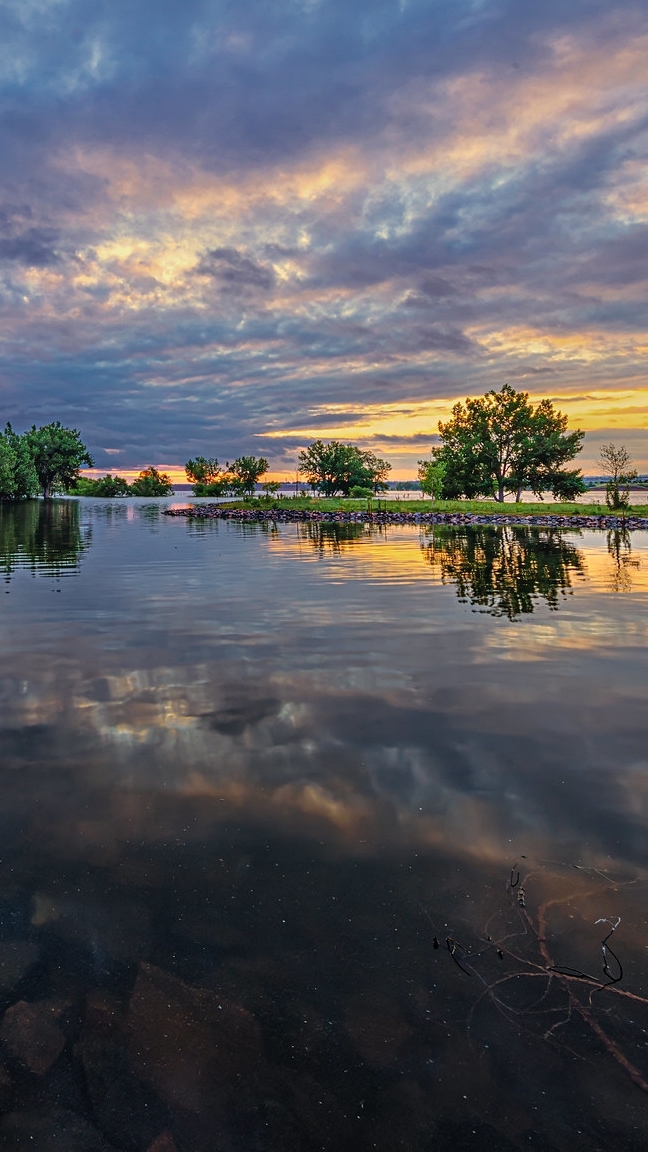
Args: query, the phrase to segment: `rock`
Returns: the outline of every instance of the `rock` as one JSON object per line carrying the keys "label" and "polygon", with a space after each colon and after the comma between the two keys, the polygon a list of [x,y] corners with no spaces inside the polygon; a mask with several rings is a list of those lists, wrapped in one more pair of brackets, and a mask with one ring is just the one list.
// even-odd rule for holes
{"label": "rock", "polygon": [[81,1040],[75,1047],[75,1055],[83,1067],[87,1092],[91,1102],[95,1121],[106,1138],[119,1148],[138,1152],[149,1145],[166,1125],[168,1121],[167,1111],[148,1086],[140,1081],[134,1074],[122,1041],[111,1036],[94,1035]]}
{"label": "rock", "polygon": [[5,995],[12,992],[16,988],[38,961],[40,953],[37,945],[30,941],[22,940],[0,942],[0,995]]}
{"label": "rock", "polygon": [[25,1066],[38,1075],[43,1075],[57,1059],[65,1046],[66,1038],[58,1023],[63,1010],[68,1006],[61,1002],[42,1001],[31,1003],[20,1001],[8,1008],[5,1013],[0,1030],[0,1038],[9,1052],[18,1058]]}
{"label": "rock", "polygon": [[127,1021],[130,1037],[129,1050],[135,1071],[154,1088],[168,1104],[195,1112],[218,1107],[235,1091],[251,1090],[257,1082],[264,1063],[259,1023],[246,1009],[221,997],[215,992],[195,987],[152,965],[142,964],[132,993]]}
{"label": "rock", "polygon": [[177,1152],[177,1147],[171,1135],[168,1130],[161,1133],[146,1150],[146,1152]]}
{"label": "rock", "polygon": [[15,1152],[82,1152],[115,1152],[98,1131],[80,1116],[68,1110],[54,1106],[25,1112],[13,1112],[6,1115],[0,1120],[0,1146]]}
{"label": "rock", "polygon": [[85,998],[84,1013],[84,1025],[86,1029],[95,1030],[107,1033],[120,1029],[125,1021],[125,1009],[121,1000],[116,995],[99,988],[88,993]]}

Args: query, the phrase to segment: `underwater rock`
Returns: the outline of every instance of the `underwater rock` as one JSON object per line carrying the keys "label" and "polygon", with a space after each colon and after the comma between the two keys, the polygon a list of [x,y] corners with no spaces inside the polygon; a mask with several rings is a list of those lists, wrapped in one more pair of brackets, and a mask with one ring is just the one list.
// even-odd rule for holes
{"label": "underwater rock", "polygon": [[75,1047],[75,1055],[83,1067],[87,1092],[92,1105],[93,1117],[104,1135],[119,1148],[137,1152],[146,1147],[168,1123],[167,1111],[148,1086],[140,1081],[134,1074],[124,1045],[120,1041],[100,1036],[84,1037]]}
{"label": "underwater rock", "polygon": [[11,993],[37,963],[40,954],[39,949],[35,943],[25,940],[15,940],[0,942],[0,995]]}
{"label": "underwater rock", "polygon": [[74,1112],[54,1106],[50,1108],[40,1108],[32,1111],[7,1113],[0,1121],[0,1146],[15,1152],[82,1152],[115,1152],[101,1134],[84,1119]]}
{"label": "underwater rock", "polygon": [[25,1066],[38,1075],[43,1075],[57,1059],[65,1046],[66,1038],[58,1022],[65,1006],[60,1002],[42,1001],[31,1003],[21,1000],[6,1010],[0,1029],[0,1038],[8,1051],[19,1059]]}
{"label": "underwater rock", "polygon": [[161,1133],[146,1150],[146,1152],[177,1152],[177,1147],[171,1135],[168,1130]]}
{"label": "underwater rock", "polygon": [[251,1091],[258,1081],[260,1069],[264,1066],[260,1027],[255,1018],[243,1007],[220,996],[215,992],[193,986],[153,965],[142,963],[130,1001],[127,1023],[130,1034],[129,1052],[136,1072],[155,1089],[168,1104],[195,1112],[217,1107],[234,1091]]}

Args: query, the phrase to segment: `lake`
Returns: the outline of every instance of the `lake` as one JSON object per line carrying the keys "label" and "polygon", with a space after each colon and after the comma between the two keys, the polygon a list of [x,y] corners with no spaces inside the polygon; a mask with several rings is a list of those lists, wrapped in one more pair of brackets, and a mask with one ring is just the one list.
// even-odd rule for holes
{"label": "lake", "polygon": [[0,506],[0,556],[4,581],[1,658],[0,1133],[5,1148],[149,1152],[342,1152],[643,1149],[648,1141],[648,534],[521,528],[252,525],[166,518],[163,502],[79,500]]}

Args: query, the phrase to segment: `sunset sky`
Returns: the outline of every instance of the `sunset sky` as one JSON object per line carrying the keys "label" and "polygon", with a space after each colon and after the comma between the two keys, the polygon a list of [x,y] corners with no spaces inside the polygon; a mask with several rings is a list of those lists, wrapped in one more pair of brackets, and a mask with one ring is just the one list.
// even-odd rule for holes
{"label": "sunset sky", "polygon": [[1,126],[0,131],[0,420],[22,429],[56,419],[78,428],[102,471],[179,465],[198,452],[224,461],[246,452],[268,456],[275,475],[293,474],[298,450],[315,437],[350,439],[391,460],[394,478],[412,477],[454,401],[509,383],[539,399],[548,395],[588,435],[578,465],[592,473],[601,442],[624,443],[641,471],[648,472],[648,167],[648,12],[644,4],[596,0],[272,0],[5,0],[0,5]]}

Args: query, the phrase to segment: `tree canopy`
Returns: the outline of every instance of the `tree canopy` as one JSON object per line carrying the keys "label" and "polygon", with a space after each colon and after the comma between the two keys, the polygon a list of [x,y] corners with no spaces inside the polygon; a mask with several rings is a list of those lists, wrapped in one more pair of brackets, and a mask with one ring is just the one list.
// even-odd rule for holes
{"label": "tree canopy", "polygon": [[219,496],[232,495],[251,496],[259,479],[268,471],[268,460],[262,457],[248,456],[239,457],[231,463],[227,462],[224,470],[220,467],[218,459],[199,456],[186,462],[185,469],[187,479],[192,483],[194,494],[198,496],[209,495]]}
{"label": "tree canopy", "polygon": [[336,440],[326,443],[321,440],[317,440],[299,454],[300,469],[313,489],[318,490],[323,496],[349,495],[352,488],[369,488],[373,493],[386,489],[386,479],[391,467],[388,462],[379,458],[369,451],[364,451],[354,445],[345,444]]}
{"label": "tree canopy", "polygon": [[4,432],[0,435],[0,499],[21,499],[35,497],[40,491],[46,499],[58,491],[67,491],[78,480],[80,467],[85,464],[92,467],[93,461],[77,430],[68,428],[57,421],[38,428],[34,425],[29,431],[21,435],[15,432],[10,424],[6,425]]}
{"label": "tree canopy", "polygon": [[482,398],[469,398],[454,405],[450,421],[438,423],[442,446],[432,450],[432,463],[445,466],[441,494],[445,498],[487,496],[503,502],[506,492],[513,492],[520,499],[523,488],[529,488],[538,496],[549,489],[556,499],[568,500],[585,490],[580,470],[568,470],[562,467],[580,451],[584,435],[582,431],[567,432],[567,417],[554,409],[552,401],[542,400],[534,407],[529,401],[529,393],[519,392],[506,383],[499,392],[491,390]]}
{"label": "tree canopy", "polygon": [[232,492],[246,496],[251,496],[260,477],[265,474],[268,469],[268,460],[262,457],[258,458],[251,456],[243,456],[226,465],[229,476],[229,485]]}
{"label": "tree canopy", "polygon": [[78,478],[80,469],[84,464],[92,468],[94,462],[76,429],[70,429],[56,421],[38,428],[34,425],[23,437],[30,451],[43,497],[48,498],[58,491],[67,491]]}
{"label": "tree canopy", "polygon": [[93,478],[80,476],[71,490],[77,495],[110,498],[128,495],[131,491],[130,486],[125,478],[109,473],[101,477]]}
{"label": "tree canopy", "polygon": [[140,472],[138,476],[130,486],[130,494],[148,497],[163,496],[173,493],[172,482],[168,474],[159,472],[153,465]]}

